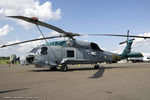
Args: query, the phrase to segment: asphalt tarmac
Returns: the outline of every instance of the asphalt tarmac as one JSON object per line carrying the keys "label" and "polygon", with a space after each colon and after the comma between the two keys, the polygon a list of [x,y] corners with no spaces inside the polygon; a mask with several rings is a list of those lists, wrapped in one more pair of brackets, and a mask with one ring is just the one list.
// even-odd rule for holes
{"label": "asphalt tarmac", "polygon": [[122,64],[102,64],[100,69],[95,69],[94,70],[93,65],[85,65],[77,66],[79,65],[69,66],[70,70],[66,72],[56,71],[50,71],[49,69],[43,68],[35,68],[32,66],[13,65],[10,67],[7,65],[0,65],[0,100],[150,100],[150,63],[130,63],[124,64],[126,63]]}

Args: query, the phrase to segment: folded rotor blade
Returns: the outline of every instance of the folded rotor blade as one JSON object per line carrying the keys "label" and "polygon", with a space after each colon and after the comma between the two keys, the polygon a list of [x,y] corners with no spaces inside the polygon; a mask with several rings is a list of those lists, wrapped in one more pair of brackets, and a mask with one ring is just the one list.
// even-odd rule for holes
{"label": "folded rotor blade", "polygon": [[35,39],[24,41],[15,43],[4,45],[0,46],[0,48],[3,48],[9,46],[16,45],[24,43],[36,41],[40,40],[49,39],[56,38],[60,38],[60,36],[51,36],[53,37],[48,37]]}
{"label": "folded rotor blade", "polygon": [[[130,37],[139,38],[150,39],[150,37],[146,36],[142,36],[132,35],[124,35],[112,34],[85,34],[85,36],[88,35],[93,36],[91,35],[96,36],[110,36],[123,37]],[[84,36],[84,34],[81,35]]]}
{"label": "folded rotor blade", "polygon": [[30,23],[31,23],[43,26],[51,29],[60,33],[64,33],[62,34],[68,33],[63,30],[57,27],[46,23],[38,20],[36,17],[31,18],[22,16],[6,16],[9,17],[19,19],[26,21]]}

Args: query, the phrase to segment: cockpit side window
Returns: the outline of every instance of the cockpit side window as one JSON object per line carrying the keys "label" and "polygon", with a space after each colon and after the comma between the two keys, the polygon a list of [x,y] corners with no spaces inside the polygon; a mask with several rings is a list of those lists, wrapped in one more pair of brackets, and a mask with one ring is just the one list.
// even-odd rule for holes
{"label": "cockpit side window", "polygon": [[41,55],[47,55],[47,52],[48,48],[46,47],[41,47]]}
{"label": "cockpit side window", "polygon": [[36,53],[38,49],[37,47],[33,49],[29,52],[33,53]]}

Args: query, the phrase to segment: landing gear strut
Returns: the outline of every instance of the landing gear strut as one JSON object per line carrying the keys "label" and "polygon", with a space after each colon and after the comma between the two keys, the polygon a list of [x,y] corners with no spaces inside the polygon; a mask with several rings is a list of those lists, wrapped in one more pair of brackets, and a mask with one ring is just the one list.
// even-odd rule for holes
{"label": "landing gear strut", "polygon": [[94,69],[99,69],[99,64],[94,64]]}

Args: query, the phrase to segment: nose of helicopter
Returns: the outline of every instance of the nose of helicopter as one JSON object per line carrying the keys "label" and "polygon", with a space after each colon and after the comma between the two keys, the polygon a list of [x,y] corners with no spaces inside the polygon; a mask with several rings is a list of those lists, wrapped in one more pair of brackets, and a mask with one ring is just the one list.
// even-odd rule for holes
{"label": "nose of helicopter", "polygon": [[25,57],[27,58],[26,59],[29,64],[33,64],[35,56],[34,58],[34,55],[29,55]]}

